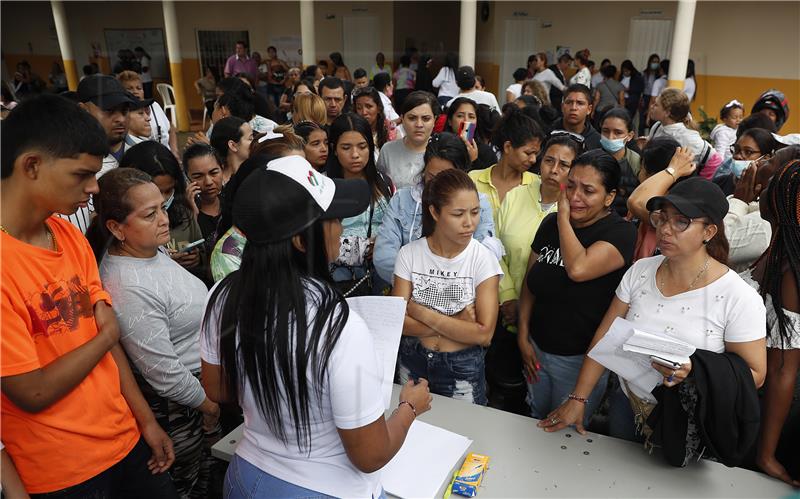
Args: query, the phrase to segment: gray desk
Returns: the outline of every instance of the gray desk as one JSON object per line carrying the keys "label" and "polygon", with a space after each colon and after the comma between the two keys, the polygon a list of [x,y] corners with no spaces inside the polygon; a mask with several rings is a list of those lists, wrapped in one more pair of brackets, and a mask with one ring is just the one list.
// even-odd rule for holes
{"label": "gray desk", "polygon": [[[575,430],[549,434],[536,427],[533,419],[434,395],[432,410],[421,416],[421,420],[465,436],[475,441],[468,451],[488,455],[491,459],[489,468],[477,497],[619,497],[687,499],[694,497],[710,498],[757,497],[774,498],[785,497],[793,493],[789,486],[761,474],[704,460],[693,463],[684,469],[668,466],[658,454],[648,455],[641,445],[597,434],[579,435]],[[242,434],[241,426],[219,441],[212,449],[213,455],[224,460],[230,459]],[[397,404],[400,387],[395,385],[393,392],[393,404]],[[442,497],[447,484],[443,483],[438,496]]]}

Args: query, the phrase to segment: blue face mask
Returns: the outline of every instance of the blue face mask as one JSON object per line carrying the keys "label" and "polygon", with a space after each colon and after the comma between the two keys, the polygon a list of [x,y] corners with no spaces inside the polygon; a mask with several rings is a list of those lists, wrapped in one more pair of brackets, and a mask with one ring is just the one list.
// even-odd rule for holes
{"label": "blue face mask", "polygon": [[615,153],[619,151],[625,147],[625,142],[623,138],[617,139],[609,139],[604,136],[601,136],[600,143],[601,147],[608,152]]}
{"label": "blue face mask", "polygon": [[744,171],[752,161],[748,160],[739,160],[733,159],[732,161],[731,170],[737,179],[741,177]]}
{"label": "blue face mask", "polygon": [[651,63],[650,66],[649,66],[651,70],[655,70],[659,69],[660,65],[659,63],[655,62],[653,63]]}
{"label": "blue face mask", "polygon": [[175,195],[175,191],[173,190],[172,194],[170,196],[164,203],[163,208],[164,210],[168,210],[173,202],[174,200]]}

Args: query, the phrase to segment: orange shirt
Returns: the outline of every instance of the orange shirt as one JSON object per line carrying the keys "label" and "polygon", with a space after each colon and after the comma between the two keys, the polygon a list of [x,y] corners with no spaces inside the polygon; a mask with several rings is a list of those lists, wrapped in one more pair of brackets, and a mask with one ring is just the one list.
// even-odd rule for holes
{"label": "orange shirt", "polygon": [[[84,344],[98,333],[93,311],[94,303],[103,300],[111,303],[110,296],[102,288],[96,263],[90,246],[81,233],[66,220],[53,216],[47,221],[56,239],[58,252],[28,245],[2,232],[2,264],[0,285],[2,296],[0,376],[5,377],[31,372]],[[29,493],[51,492],[81,483],[104,471],[123,459],[137,443],[140,435],[134,418],[121,392],[118,368],[108,352],[83,381],[64,397],[43,411],[33,414],[23,411],[2,394],[2,439]]]}

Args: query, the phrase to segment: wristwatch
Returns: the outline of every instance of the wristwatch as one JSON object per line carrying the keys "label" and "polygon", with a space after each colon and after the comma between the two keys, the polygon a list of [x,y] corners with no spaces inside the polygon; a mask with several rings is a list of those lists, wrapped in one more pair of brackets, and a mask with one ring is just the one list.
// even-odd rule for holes
{"label": "wristwatch", "polygon": [[670,175],[672,176],[673,180],[673,182],[677,181],[677,178],[675,169],[672,167],[668,167],[663,171],[665,171]]}

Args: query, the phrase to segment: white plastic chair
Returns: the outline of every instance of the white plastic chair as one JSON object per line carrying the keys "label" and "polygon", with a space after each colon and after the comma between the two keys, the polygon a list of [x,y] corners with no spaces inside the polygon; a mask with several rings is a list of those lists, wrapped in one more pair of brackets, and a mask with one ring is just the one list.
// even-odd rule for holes
{"label": "white plastic chair", "polygon": [[177,123],[176,108],[174,96],[174,89],[171,85],[164,83],[157,84],[157,89],[162,99],[164,112],[169,114],[171,120],[172,126],[177,128]]}

